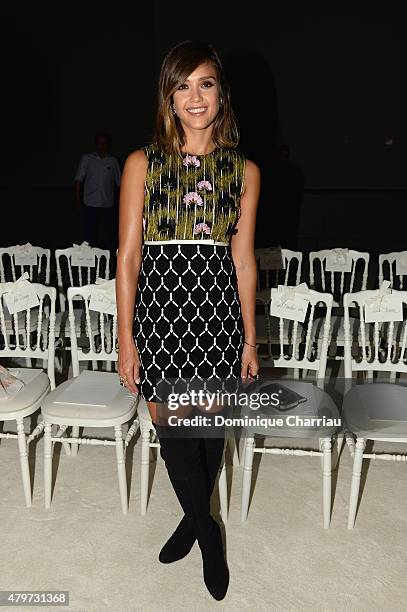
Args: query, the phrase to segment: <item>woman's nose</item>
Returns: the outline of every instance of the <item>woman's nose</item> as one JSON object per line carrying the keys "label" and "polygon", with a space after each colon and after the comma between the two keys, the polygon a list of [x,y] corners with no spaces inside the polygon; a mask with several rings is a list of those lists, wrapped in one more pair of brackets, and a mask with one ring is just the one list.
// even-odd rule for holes
{"label": "woman's nose", "polygon": [[191,96],[192,100],[197,101],[198,101],[202,100],[202,93],[199,87],[199,85],[198,85],[191,88]]}

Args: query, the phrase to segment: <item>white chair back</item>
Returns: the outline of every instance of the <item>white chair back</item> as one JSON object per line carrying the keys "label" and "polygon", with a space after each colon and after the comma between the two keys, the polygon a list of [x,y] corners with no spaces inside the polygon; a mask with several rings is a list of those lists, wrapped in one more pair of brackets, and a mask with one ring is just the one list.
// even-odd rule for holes
{"label": "white chair back", "polygon": [[[309,301],[308,311],[304,323],[300,323],[270,314],[270,317],[278,319],[279,334],[278,345],[278,356],[273,358],[273,367],[282,368],[311,370],[316,372],[319,386],[323,387],[326,370],[328,349],[330,340],[330,329],[333,298],[331,294],[317,292],[313,290],[309,290],[308,294],[303,296]],[[312,336],[312,331],[314,320],[322,307],[324,311],[324,321],[319,342],[315,342]],[[272,295],[271,304],[274,300]],[[319,311],[315,310],[317,306]]]}
{"label": "white chair back", "polygon": [[[73,376],[79,376],[79,365],[81,361],[91,361],[96,362],[101,361],[116,362],[118,358],[117,343],[117,311],[114,315],[103,312],[97,312],[98,326],[97,334],[92,326],[90,305],[92,297],[96,292],[100,291],[100,285],[95,284],[91,284],[80,287],[69,287],[67,293],[69,313],[71,352]],[[77,338],[77,333],[78,323],[75,317],[81,317],[81,334]],[[74,300],[76,305],[78,299],[82,301],[84,308],[74,308]],[[114,290],[111,296],[115,303]],[[114,278],[112,281],[114,287]]]}
{"label": "white chair back", "polygon": [[[351,293],[358,291],[365,290],[367,285],[369,261],[370,257],[369,253],[352,250],[340,249],[335,248],[309,252],[309,284],[313,289],[331,293],[339,305],[343,305],[343,297],[345,293]],[[334,253],[341,250],[347,250],[347,256],[351,262],[351,272],[335,271],[326,271],[327,258]]]}
{"label": "white chair back", "polygon": [[389,280],[393,289],[400,290],[407,290],[407,252],[393,252],[385,254],[379,254],[379,286],[380,288],[384,280]]}
{"label": "white chair back", "polygon": [[72,265],[72,256],[78,251],[78,247],[73,246],[63,249],[56,249],[55,254],[56,268],[59,298],[60,311],[65,311],[66,303],[66,289],[69,287],[78,287],[91,284],[95,282],[97,278],[109,279],[110,269],[110,254],[109,250],[105,250],[94,247],[90,247],[91,251],[94,255],[95,266],[85,265]]}
{"label": "white chair back", "polygon": [[[26,272],[28,272],[30,281],[48,285],[50,284],[50,267],[51,253],[50,249],[47,249],[37,246],[28,245],[16,245],[0,248],[0,282],[14,282]],[[31,263],[22,263],[25,261]]]}
{"label": "white chair back", "polygon": [[19,311],[11,315],[6,303],[5,296],[15,289],[16,283],[6,283],[0,284],[0,357],[38,359],[47,360],[47,373],[53,390],[55,386],[55,313],[56,289],[37,283],[31,283],[26,281],[34,291],[40,303],[36,306]]}
{"label": "white chair back", "polygon": [[268,248],[255,249],[255,255],[257,267],[257,290],[267,289],[281,285],[298,285],[301,281],[302,262],[303,256],[302,252],[297,251],[293,251],[289,249],[281,249],[281,257],[283,265],[283,269],[276,269],[271,263],[270,268],[267,264],[267,255],[274,249]]}
{"label": "white chair back", "polygon": [[[379,305],[383,293],[379,289],[375,290],[368,290],[344,295],[345,355],[345,377],[347,381],[351,381],[353,372],[365,372],[372,380],[374,372],[390,372],[390,379],[394,381],[397,373],[407,373],[407,327],[406,320],[407,292],[401,291],[392,291],[388,295],[394,296],[402,302],[403,322],[365,322],[365,307],[375,299]],[[358,334],[352,333],[350,312],[352,308],[357,310],[359,325]]]}

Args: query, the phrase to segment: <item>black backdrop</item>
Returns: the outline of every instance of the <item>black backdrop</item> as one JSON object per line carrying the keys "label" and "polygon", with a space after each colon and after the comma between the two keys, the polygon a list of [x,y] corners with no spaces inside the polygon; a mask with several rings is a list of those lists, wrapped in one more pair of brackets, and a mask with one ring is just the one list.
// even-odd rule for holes
{"label": "black backdrop", "polygon": [[[257,239],[258,244],[276,243],[308,249],[326,246],[347,246],[376,251],[405,248],[404,232],[406,175],[406,126],[401,113],[407,106],[404,66],[403,21],[392,4],[368,9],[310,5],[300,2],[268,7],[269,16],[265,15],[266,3],[254,0],[241,9],[237,3],[209,0],[204,3],[145,2],[141,3],[117,2],[25,3],[2,10],[5,49],[3,55],[3,158],[0,177],[3,218],[0,240],[1,245],[28,242],[54,247],[65,246],[80,239],[80,221],[73,207],[73,177],[81,154],[92,149],[94,131],[105,130],[113,134],[113,152],[123,163],[129,152],[149,141],[154,118],[156,81],[161,60],[169,47],[186,38],[203,38],[213,43],[223,58],[232,86],[232,100],[241,128],[241,148],[261,166],[263,181]],[[293,156],[287,172],[275,161],[274,151],[281,142],[289,145]],[[280,194],[283,184],[287,184],[288,199]],[[303,180],[305,189],[302,199],[297,192]]]}

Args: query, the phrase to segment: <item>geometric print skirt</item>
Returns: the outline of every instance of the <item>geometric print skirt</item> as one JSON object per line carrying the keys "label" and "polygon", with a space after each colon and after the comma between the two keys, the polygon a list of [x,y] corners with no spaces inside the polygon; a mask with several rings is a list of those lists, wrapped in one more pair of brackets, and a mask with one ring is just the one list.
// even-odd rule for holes
{"label": "geometric print skirt", "polygon": [[140,394],[146,401],[165,402],[169,393],[174,391],[174,381],[181,384],[182,392],[191,389],[205,389],[214,392],[226,389],[235,391],[240,381],[243,343],[243,325],[234,264],[227,245],[200,244],[185,243],[143,244],[143,253],[137,288],[133,334],[140,358]]}

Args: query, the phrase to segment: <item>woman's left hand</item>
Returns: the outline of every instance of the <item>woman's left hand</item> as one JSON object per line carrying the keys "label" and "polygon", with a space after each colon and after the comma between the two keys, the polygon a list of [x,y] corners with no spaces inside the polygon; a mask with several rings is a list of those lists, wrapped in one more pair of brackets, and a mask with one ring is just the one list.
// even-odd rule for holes
{"label": "woman's left hand", "polygon": [[259,368],[259,363],[257,353],[257,348],[244,343],[243,347],[241,375],[242,381],[249,377],[252,378],[256,378],[258,374]]}

